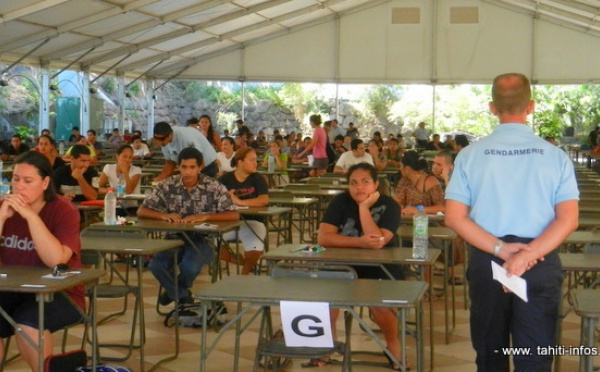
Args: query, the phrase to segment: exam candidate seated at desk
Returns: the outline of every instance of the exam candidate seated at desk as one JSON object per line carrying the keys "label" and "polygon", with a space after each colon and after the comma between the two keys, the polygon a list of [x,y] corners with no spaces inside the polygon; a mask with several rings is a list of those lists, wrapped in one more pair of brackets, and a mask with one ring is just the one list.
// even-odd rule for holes
{"label": "exam candidate seated at desk", "polygon": [[56,170],[53,176],[54,185],[58,193],[66,197],[74,202],[79,202],[87,200],[96,200],[98,196],[98,174],[94,167],[90,167],[91,161],[90,149],[86,146],[77,144],[72,147],[70,158],[70,163]]}
{"label": "exam candidate seated at desk", "polygon": [[[263,177],[257,173],[257,155],[254,149],[250,147],[245,147],[238,150],[231,161],[234,171],[224,174],[219,180],[222,184],[226,186],[233,201],[237,206],[248,207],[267,207],[269,202],[268,186]],[[239,232],[239,238],[244,248],[244,256],[242,274],[247,275],[252,271],[259,261],[265,246],[263,242],[267,236],[267,228],[262,222],[251,219],[246,219],[245,224],[240,227]],[[228,241],[232,241],[237,237],[234,231],[224,234],[224,239]],[[231,262],[230,252],[226,250],[226,255],[221,254],[221,258]]]}
{"label": "exam candidate seated at desk", "polygon": [[[111,188],[116,192],[121,176],[125,182],[125,194],[140,194],[140,182],[142,169],[132,164],[134,151],[130,144],[125,144],[118,147],[116,153],[116,164],[106,164],[100,174],[99,183],[99,191],[104,194],[108,192],[107,186]],[[128,200],[120,200],[117,212],[119,216],[124,216],[129,214],[126,210],[133,208],[132,214],[138,206],[136,201]]]}
{"label": "exam candidate seated at desk", "polygon": [[[78,210],[67,198],[57,195],[51,178],[52,168],[46,157],[38,152],[30,151],[21,155],[16,159],[11,185],[13,192],[0,202],[0,261],[6,266],[54,267],[66,263],[71,268],[81,268],[79,228],[80,218]],[[66,291],[73,303],[63,294],[55,296],[54,300],[45,304],[44,330],[44,358],[51,355],[53,349],[51,333],[81,321],[82,316],[72,303],[83,310],[85,306],[83,286],[78,286]],[[5,292],[0,294],[0,305],[16,322],[19,329],[37,343],[39,333],[38,328],[38,306],[35,293],[26,293]],[[4,317],[0,317],[0,363],[4,357],[4,339],[14,334],[19,351],[32,370],[37,370],[39,354],[25,339],[21,333],[15,331],[13,327]]]}
{"label": "exam candidate seated at desk", "polygon": [[[178,156],[178,164],[181,175],[172,176],[155,186],[151,194],[144,200],[137,213],[138,217],[181,223],[199,224],[208,220],[215,221],[239,221],[239,214],[225,186],[216,180],[201,173],[203,161],[202,153],[196,148],[189,147],[183,149]],[[164,306],[176,299],[182,304],[194,302],[190,290],[196,278],[205,264],[211,264],[214,252],[201,234],[191,234],[198,249],[187,243],[179,248],[155,254],[149,264],[150,270],[164,288],[163,292],[159,296],[159,303]],[[173,258],[178,251],[179,269],[177,294],[175,290],[175,281],[172,268],[175,263]]]}
{"label": "exam candidate seated at desk", "polygon": [[[399,247],[399,240],[396,232],[400,225],[400,206],[390,197],[381,195],[377,190],[379,184],[377,171],[373,165],[366,163],[359,163],[350,167],[347,174],[349,187],[348,191],[337,196],[332,200],[319,227],[318,238],[318,245],[329,248],[349,248],[382,249],[386,247]],[[383,333],[389,350],[397,359],[401,361],[400,350],[400,342],[398,336],[398,321],[395,313],[389,308],[370,307],[371,314]],[[389,279],[383,271],[377,267],[354,266],[359,278],[378,279]],[[386,265],[387,269],[398,279],[403,279],[402,267],[395,265]],[[331,310],[331,323],[334,324],[340,311]],[[329,360],[313,360],[309,363],[319,366],[326,364]],[[390,362],[390,368],[399,371],[401,366]]]}

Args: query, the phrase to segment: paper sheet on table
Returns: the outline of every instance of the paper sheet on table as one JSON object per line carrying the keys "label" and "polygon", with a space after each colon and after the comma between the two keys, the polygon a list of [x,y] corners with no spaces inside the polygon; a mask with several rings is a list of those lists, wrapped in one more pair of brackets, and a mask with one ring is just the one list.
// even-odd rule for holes
{"label": "paper sheet on table", "polygon": [[491,260],[491,264],[493,279],[498,281],[523,300],[523,301],[528,302],[527,289],[527,284],[526,280],[520,277],[515,275],[508,277],[507,272],[504,268],[495,262]]}

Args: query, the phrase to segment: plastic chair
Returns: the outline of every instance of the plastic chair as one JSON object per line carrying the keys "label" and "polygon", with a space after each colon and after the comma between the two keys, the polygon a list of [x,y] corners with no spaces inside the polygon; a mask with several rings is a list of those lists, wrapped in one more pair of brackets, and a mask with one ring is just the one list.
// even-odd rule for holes
{"label": "plastic chair", "polygon": [[[265,360],[262,366],[266,369],[273,367],[277,370],[286,364],[285,358],[302,359],[320,359],[328,357],[335,352],[343,354],[342,371],[349,371],[351,359],[351,344],[350,346],[352,316],[348,313],[344,313],[345,331],[345,342],[334,341],[334,346],[330,348],[324,347],[292,347],[286,346],[284,337],[272,337],[272,329],[270,315],[270,308],[264,307],[254,365],[254,371],[258,371],[261,359]],[[321,279],[338,279],[343,280],[356,279],[357,275],[352,267],[339,265],[317,265],[285,263],[281,263],[272,269],[271,277],[295,277]]]}

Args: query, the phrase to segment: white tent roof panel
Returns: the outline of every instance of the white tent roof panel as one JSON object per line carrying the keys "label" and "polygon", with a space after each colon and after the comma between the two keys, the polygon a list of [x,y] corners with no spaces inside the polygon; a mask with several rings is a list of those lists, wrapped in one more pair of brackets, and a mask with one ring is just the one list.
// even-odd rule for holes
{"label": "white tent roof panel", "polygon": [[533,74],[533,79],[561,83],[566,83],[576,80],[583,82],[589,82],[600,83],[600,76],[597,63],[600,59],[600,39],[594,36],[583,34],[577,31],[551,24],[540,24],[537,32],[540,34],[540,41],[535,48],[534,59],[539,62],[538,67]]}
{"label": "white tent roof panel", "polygon": [[[82,2],[78,0],[73,1],[67,1],[50,8],[45,9],[43,12],[35,12],[21,18],[22,21],[42,25],[49,27],[58,27],[63,24],[72,22],[87,16],[102,12],[112,8],[112,7],[102,2],[88,2],[85,7],[79,8],[76,2]],[[79,9],[77,13],[73,12],[74,6]],[[15,1],[18,3],[21,1]]]}
{"label": "white tent roof panel", "polygon": [[[600,58],[600,0],[252,0],[6,0],[0,2],[0,61],[10,63],[17,60],[36,65],[50,61],[50,68],[60,68],[77,59],[72,69],[88,68],[94,72],[122,72],[133,78],[145,74],[147,78],[168,79],[177,74],[184,78],[301,81],[376,83],[428,83],[488,82],[498,72],[523,71],[541,83],[557,82],[576,83],[600,80],[600,73],[593,62]],[[147,72],[162,60],[161,65]]]}

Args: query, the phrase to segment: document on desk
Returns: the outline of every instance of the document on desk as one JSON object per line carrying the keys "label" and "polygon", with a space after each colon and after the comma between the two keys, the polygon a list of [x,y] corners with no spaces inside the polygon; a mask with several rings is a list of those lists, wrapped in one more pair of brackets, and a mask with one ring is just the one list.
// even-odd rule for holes
{"label": "document on desk", "polygon": [[527,284],[526,280],[520,277],[515,275],[508,277],[507,272],[504,268],[495,262],[491,260],[491,265],[493,277],[494,280],[498,281],[524,301],[528,303],[527,288]]}

